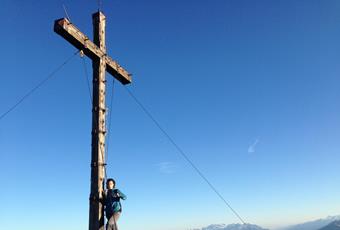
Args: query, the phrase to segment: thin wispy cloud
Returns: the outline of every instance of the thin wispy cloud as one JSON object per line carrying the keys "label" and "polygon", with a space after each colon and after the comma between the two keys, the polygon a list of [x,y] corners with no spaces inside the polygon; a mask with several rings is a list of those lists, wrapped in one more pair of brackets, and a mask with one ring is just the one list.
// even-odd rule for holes
{"label": "thin wispy cloud", "polygon": [[248,153],[254,153],[256,151],[256,147],[259,142],[259,139],[256,139],[248,148]]}
{"label": "thin wispy cloud", "polygon": [[157,163],[156,165],[160,173],[165,174],[172,174],[176,172],[177,167],[175,163],[173,162],[159,162],[161,163]]}

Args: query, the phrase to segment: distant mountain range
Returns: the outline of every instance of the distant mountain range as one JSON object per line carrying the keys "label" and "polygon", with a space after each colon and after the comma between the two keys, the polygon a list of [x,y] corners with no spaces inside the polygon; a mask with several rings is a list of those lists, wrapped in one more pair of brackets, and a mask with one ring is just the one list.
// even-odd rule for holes
{"label": "distant mountain range", "polygon": [[318,230],[340,230],[340,220],[338,220],[331,222],[331,223],[320,229]]}
{"label": "distant mountain range", "polygon": [[319,219],[312,221],[307,222],[300,224],[289,226],[285,228],[281,229],[282,230],[318,230],[335,221],[340,220],[340,216],[330,216],[328,217],[323,219]]}
{"label": "distant mountain range", "polygon": [[[282,230],[340,230],[340,216],[329,216],[329,217],[312,221],[306,222],[301,224],[293,225],[283,228],[279,229]],[[199,229],[191,229],[194,230],[269,230],[259,226],[251,224],[231,224],[227,225],[223,224],[217,224],[213,225],[210,225],[206,227]]]}
{"label": "distant mountain range", "polygon": [[267,230],[269,229],[262,228],[256,225],[250,224],[232,224],[228,225],[222,224],[219,224],[215,225],[210,225],[206,227],[199,229],[192,229],[195,230]]}

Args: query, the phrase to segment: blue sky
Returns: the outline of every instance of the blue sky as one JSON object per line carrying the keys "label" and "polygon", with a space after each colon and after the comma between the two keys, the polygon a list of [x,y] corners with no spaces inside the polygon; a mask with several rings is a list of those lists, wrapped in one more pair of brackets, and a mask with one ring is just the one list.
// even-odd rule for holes
{"label": "blue sky", "polygon": [[[133,74],[133,83],[130,88],[194,162],[246,221],[266,227],[275,227],[340,213],[340,182],[338,170],[339,163],[340,113],[340,2],[335,0],[322,1],[310,0],[270,0],[160,1],[104,0],[103,9],[107,17],[107,52]],[[2,229],[86,229],[88,222],[88,205],[90,170],[90,134],[91,107],[81,58],[76,57],[43,86],[0,122],[1,167],[0,172],[0,221]],[[177,230],[217,223],[236,223],[238,220],[181,157],[176,150],[134,102],[118,82],[114,89],[112,131],[109,141],[108,174],[116,179],[118,187],[128,196],[120,223],[121,229]],[[71,19],[83,32],[92,37],[91,14],[97,10],[97,1],[31,1],[3,0],[0,9],[2,47],[0,89],[0,115],[76,50],[53,31],[53,21],[64,16],[62,4],[66,5]],[[107,75],[109,93],[112,88],[112,77]],[[87,67],[91,71],[91,61],[86,59]]]}

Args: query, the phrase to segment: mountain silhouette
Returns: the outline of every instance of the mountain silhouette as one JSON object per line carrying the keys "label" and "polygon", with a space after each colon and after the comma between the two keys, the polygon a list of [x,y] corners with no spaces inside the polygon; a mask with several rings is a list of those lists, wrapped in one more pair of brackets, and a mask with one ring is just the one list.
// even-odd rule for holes
{"label": "mountain silhouette", "polygon": [[340,230],[340,220],[335,220],[337,221],[334,221],[324,227],[319,229],[320,230]]}

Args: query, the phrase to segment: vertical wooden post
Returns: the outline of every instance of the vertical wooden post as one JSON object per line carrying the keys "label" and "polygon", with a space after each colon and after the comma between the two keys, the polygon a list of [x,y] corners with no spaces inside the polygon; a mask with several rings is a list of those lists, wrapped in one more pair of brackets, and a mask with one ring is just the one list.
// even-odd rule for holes
{"label": "vertical wooden post", "polygon": [[[90,200],[89,223],[89,230],[104,230],[104,209],[103,205],[100,201],[103,195],[105,171],[104,169],[105,165],[105,132],[106,134],[105,115],[106,106],[105,103],[105,81],[106,64],[105,57],[100,57],[92,59],[93,73],[93,85],[92,126],[92,140],[91,163],[91,189]],[[94,42],[106,55],[105,36],[105,17],[102,12],[98,12],[92,15],[94,34]]]}

